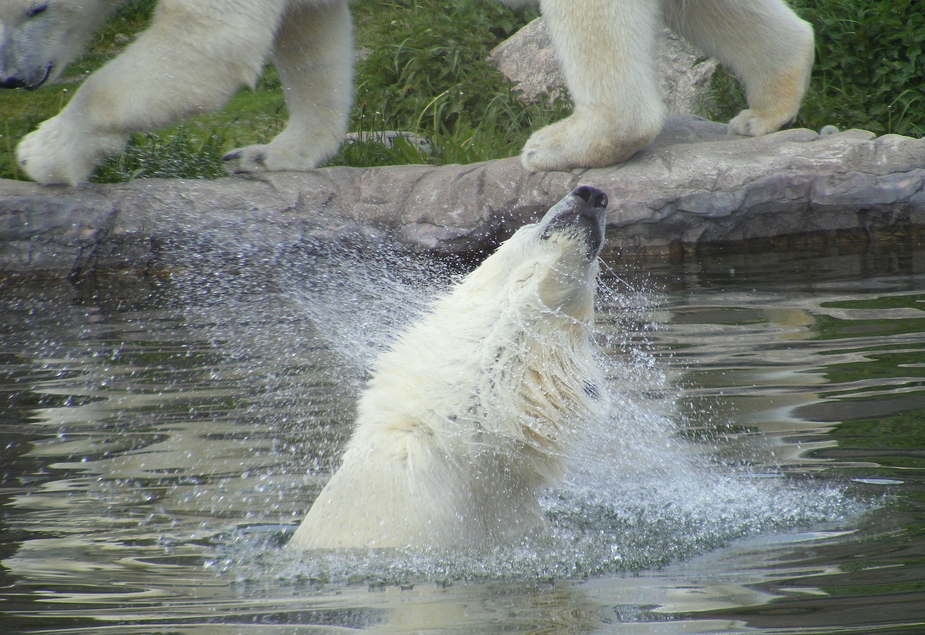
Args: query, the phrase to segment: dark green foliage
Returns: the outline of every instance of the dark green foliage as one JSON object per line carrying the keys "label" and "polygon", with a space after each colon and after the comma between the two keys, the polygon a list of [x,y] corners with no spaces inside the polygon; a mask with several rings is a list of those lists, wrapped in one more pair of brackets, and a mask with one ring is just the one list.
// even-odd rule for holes
{"label": "dark green foliage", "polygon": [[402,137],[396,137],[390,146],[374,141],[348,141],[344,143],[336,157],[326,165],[354,166],[371,167],[404,164],[422,164],[430,161],[430,155],[420,150],[408,142]]}
{"label": "dark green foliage", "polygon": [[389,11],[384,14],[380,0],[366,0],[355,5],[360,40],[361,51],[367,51],[357,63],[356,117],[361,120],[387,119],[387,124],[401,130],[437,133],[451,132],[465,121],[481,121],[491,108],[490,102],[506,92],[502,75],[487,63],[486,56],[489,51],[526,23],[526,18],[519,19],[512,11],[497,4],[473,0],[398,0],[388,3]]}
{"label": "dark green foliage", "polygon": [[523,103],[498,71],[487,62],[488,52],[538,15],[535,11],[514,11],[499,4],[482,0],[395,0],[387,4],[377,0],[362,0],[354,5],[361,54],[357,66],[356,103],[351,122],[351,130],[362,132],[397,130],[422,134],[431,141],[434,151],[428,160],[438,163],[460,163],[511,156],[517,153],[530,132],[563,116],[570,105],[563,99],[549,107]]}
{"label": "dark green foliage", "polygon": [[[925,135],[925,13],[920,0],[866,0],[862,2],[839,0],[796,0],[792,3],[796,12],[814,26],[816,37],[816,59],[809,91],[795,125],[818,130],[830,123],[842,129],[857,128],[869,130],[878,134],[891,133],[920,137]],[[713,82],[717,107],[712,114],[717,120],[728,120],[746,105],[734,79],[726,73],[718,73]]]}
{"label": "dark green foliage", "polygon": [[817,55],[812,84],[802,115],[805,125],[816,129],[830,123],[842,128],[855,127],[882,133],[922,136],[925,132],[925,13],[920,0],[868,0],[864,2],[846,2],[842,0],[800,0],[796,6],[798,12],[815,26]]}

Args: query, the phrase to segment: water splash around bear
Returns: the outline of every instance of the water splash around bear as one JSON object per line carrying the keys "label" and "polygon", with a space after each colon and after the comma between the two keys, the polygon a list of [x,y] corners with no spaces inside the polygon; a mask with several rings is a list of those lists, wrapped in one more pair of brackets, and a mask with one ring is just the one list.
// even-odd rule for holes
{"label": "water splash around bear", "polygon": [[[590,353],[610,401],[607,412],[591,421],[565,457],[564,479],[540,494],[539,508],[548,529],[525,540],[484,549],[434,547],[422,555],[419,550],[354,551],[335,553],[306,552],[294,557],[290,549],[270,556],[275,573],[295,578],[342,582],[359,577],[401,579],[576,577],[660,566],[756,533],[841,521],[861,509],[838,488],[791,481],[768,469],[727,465],[704,447],[698,447],[676,436],[680,416],[674,402],[678,392],[654,359],[628,341],[613,343],[654,307],[653,292],[599,287],[597,306],[607,319],[594,330],[597,341],[609,340]],[[342,367],[330,369],[332,377],[360,386],[365,367],[397,341],[395,334],[427,313],[431,297],[448,295],[447,285],[456,279],[451,268],[431,260],[413,259],[379,241],[365,249],[336,249],[313,255],[301,266],[284,267],[276,281],[280,302],[272,303],[307,315]],[[298,340],[276,321],[274,340],[280,354],[288,354]],[[238,544],[249,553],[256,535],[243,533]],[[309,477],[315,483],[331,468],[321,465]],[[625,355],[610,354],[613,348],[624,349]]]}

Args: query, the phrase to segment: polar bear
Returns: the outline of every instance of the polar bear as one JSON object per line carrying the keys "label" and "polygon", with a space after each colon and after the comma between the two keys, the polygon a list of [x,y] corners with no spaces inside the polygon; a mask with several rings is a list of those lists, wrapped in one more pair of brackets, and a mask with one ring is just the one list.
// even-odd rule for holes
{"label": "polar bear", "polygon": [[538,0],[574,105],[573,114],[532,134],[521,153],[522,165],[531,170],[564,170],[574,168],[603,167],[622,162],[650,143],[663,127],[665,112],[659,93],[654,64],[656,33],[662,22],[678,34],[732,70],[744,85],[749,107],[729,121],[730,132],[757,137],[777,130],[793,121],[808,87],[814,56],[814,30],[780,0]]}
{"label": "polar bear", "polygon": [[[62,112],[25,137],[17,148],[17,160],[26,174],[40,183],[75,183],[86,180],[97,162],[122,150],[130,133],[164,127],[187,116],[219,108],[241,85],[254,85],[266,58],[271,53],[280,75],[290,116],[287,127],[269,144],[236,149],[224,157],[230,172],[310,170],[334,154],[345,134],[352,93],[353,43],[347,0],[159,0],[151,27],[114,60],[89,77]],[[648,144],[661,130],[665,115],[654,72],[655,33],[662,20],[692,43],[731,68],[744,83],[749,107],[730,122],[731,131],[751,136],[773,132],[794,119],[807,87],[813,58],[813,30],[780,0],[538,0],[574,103],[574,114],[531,135],[520,156],[528,170],[559,170],[607,166],[623,161]],[[34,88],[56,77],[80,51],[94,30],[122,0],[0,0],[0,86]],[[537,0],[501,0],[512,5],[533,3]]]}
{"label": "polar bear", "polygon": [[[286,128],[268,144],[237,149],[224,158],[231,171],[311,170],[336,152],[345,134],[352,97],[353,44],[352,23],[346,0],[159,0],[151,25],[124,52],[87,78],[63,111],[26,136],[17,147],[17,161],[26,174],[37,182],[76,184],[87,179],[97,162],[122,150],[131,132],[163,128],[187,116],[219,109],[242,85],[254,86],[270,52],[279,73],[290,117]],[[123,0],[0,0],[0,20],[4,27],[0,43],[0,86],[33,89],[54,78],[79,54],[95,30]]]}
{"label": "polar bear", "polygon": [[373,375],[359,400],[357,422],[339,468],[317,498],[289,543],[296,548],[317,549],[348,547],[411,547],[417,549],[492,545],[515,541],[544,525],[536,490],[559,476],[569,448],[589,420],[607,412],[607,398],[590,339],[598,256],[604,235],[606,194],[591,187],[579,187],[551,208],[539,223],[524,226],[433,306],[421,320],[405,331],[373,365]]}

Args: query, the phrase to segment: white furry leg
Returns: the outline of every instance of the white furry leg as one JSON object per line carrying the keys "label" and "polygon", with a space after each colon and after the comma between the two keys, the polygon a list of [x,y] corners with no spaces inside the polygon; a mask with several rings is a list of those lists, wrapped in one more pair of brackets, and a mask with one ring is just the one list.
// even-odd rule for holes
{"label": "white furry leg", "polygon": [[567,0],[541,0],[541,8],[575,105],[574,113],[569,117],[534,133],[524,147],[520,158],[525,168],[532,170],[566,170],[579,167],[603,167],[623,161],[652,141],[663,125],[665,110],[659,94],[654,67],[654,50],[659,8],[654,0],[588,0],[578,3]]}
{"label": "white furry leg", "polygon": [[732,70],[744,84],[749,107],[729,122],[730,130],[738,134],[757,136],[773,132],[794,121],[807,88],[814,57],[814,41],[812,27],[800,18],[781,0],[669,0],[665,5],[665,16],[670,27]]}
{"label": "white furry leg", "polygon": [[89,77],[61,113],[24,138],[17,149],[17,160],[27,175],[41,183],[76,183],[86,180],[96,163],[102,158],[120,151],[130,133],[165,127],[189,115],[216,110],[242,85],[253,84],[263,65],[285,5],[285,0],[267,0],[261,3],[236,3],[234,11],[228,11],[227,0],[160,0],[151,27],[121,54]]}
{"label": "white furry leg", "polygon": [[347,3],[341,0],[335,0],[329,4],[292,7],[286,13],[274,44],[274,60],[282,82],[290,118],[286,127],[270,144],[249,146],[232,151],[224,157],[226,171],[234,173],[248,172],[313,169],[336,153],[345,135],[352,98],[353,54],[352,23]]}

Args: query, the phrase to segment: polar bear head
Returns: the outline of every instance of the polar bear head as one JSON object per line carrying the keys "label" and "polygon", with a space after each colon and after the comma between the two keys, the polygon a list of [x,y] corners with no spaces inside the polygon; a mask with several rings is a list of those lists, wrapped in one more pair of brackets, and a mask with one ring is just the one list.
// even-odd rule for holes
{"label": "polar bear head", "polygon": [[[602,247],[605,228],[607,195],[593,187],[581,186],[567,195],[550,209],[539,222],[522,227],[471,275],[466,284],[491,289],[504,298],[503,304],[517,307],[521,313],[529,307],[542,312],[552,312],[584,322],[593,318],[594,281],[597,274],[597,257]],[[487,298],[488,294],[481,292],[478,297]]]}
{"label": "polar bear head", "polygon": [[0,0],[0,24],[2,28],[0,35],[0,88],[24,88],[32,90],[58,77],[67,65],[82,52],[90,37],[118,5],[119,1],[111,0]]}
{"label": "polar bear head", "polygon": [[[517,231],[434,307],[428,318],[405,334],[396,350],[382,361],[392,368],[378,377],[412,376],[416,387],[432,382],[425,406],[441,420],[457,422],[451,427],[434,424],[433,428],[454,429],[465,437],[469,429],[494,439],[493,447],[517,447],[506,456],[521,456],[531,467],[514,469],[528,481],[527,472],[537,477],[533,484],[556,479],[568,448],[589,420],[598,418],[607,404],[591,341],[598,260],[605,232],[607,195],[585,185],[574,190],[552,207],[538,223],[527,225]],[[414,359],[415,373],[401,373],[396,369]],[[396,394],[384,391],[387,400]]]}

